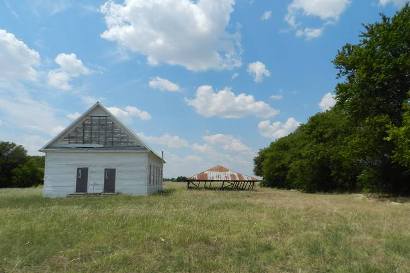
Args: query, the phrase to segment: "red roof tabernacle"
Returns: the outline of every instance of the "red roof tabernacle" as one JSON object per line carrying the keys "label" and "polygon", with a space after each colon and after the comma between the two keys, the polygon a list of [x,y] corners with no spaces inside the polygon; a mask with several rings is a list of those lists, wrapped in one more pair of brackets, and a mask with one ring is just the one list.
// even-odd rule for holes
{"label": "red roof tabernacle", "polygon": [[257,181],[258,179],[254,177],[240,174],[241,173],[235,172],[234,172],[223,166],[219,165],[197,174],[189,178],[189,180],[194,181]]}

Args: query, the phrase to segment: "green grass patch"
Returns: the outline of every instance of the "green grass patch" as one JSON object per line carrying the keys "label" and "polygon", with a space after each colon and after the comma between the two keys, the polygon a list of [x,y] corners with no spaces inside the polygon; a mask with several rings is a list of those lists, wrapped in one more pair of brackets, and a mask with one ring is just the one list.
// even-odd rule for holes
{"label": "green grass patch", "polygon": [[42,198],[41,189],[0,189],[0,272],[222,272],[392,272],[410,273],[410,202],[396,203],[366,198],[360,195],[341,195],[307,194],[291,191],[283,191],[259,188],[252,192],[206,191],[187,191],[183,184],[169,183],[164,193],[145,197],[118,196],[61,198],[56,199]]}

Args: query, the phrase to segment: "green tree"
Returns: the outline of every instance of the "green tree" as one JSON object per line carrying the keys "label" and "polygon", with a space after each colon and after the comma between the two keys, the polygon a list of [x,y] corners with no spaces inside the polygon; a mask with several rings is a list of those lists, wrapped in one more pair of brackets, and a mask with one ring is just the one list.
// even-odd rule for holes
{"label": "green tree", "polygon": [[357,172],[354,162],[357,160],[348,148],[348,138],[352,132],[351,124],[343,111],[337,107],[329,111],[317,114],[309,119],[308,123],[302,127],[303,133],[304,145],[300,147],[301,155],[291,164],[289,173],[287,178],[292,181],[297,187],[309,192],[316,191],[352,191],[356,189],[356,184],[355,179]]}
{"label": "green tree", "polygon": [[20,145],[16,145],[15,143],[5,142],[0,142],[0,188],[5,187],[29,187],[35,185],[43,184],[44,166],[44,157],[40,156],[28,156],[26,150]]}
{"label": "green tree", "polygon": [[27,155],[25,149],[21,146],[14,143],[6,142],[0,142],[0,187],[9,187],[13,185],[13,170],[25,163],[27,159]]}
{"label": "green tree", "polygon": [[359,159],[357,163],[361,165],[362,172],[358,178],[363,187],[372,191],[376,190],[398,192],[408,191],[408,182],[410,178],[406,169],[399,165],[392,159],[394,146],[388,140],[388,129],[392,126],[400,127],[403,121],[403,103],[409,99],[408,93],[410,89],[410,8],[408,4],[392,18],[382,16],[381,22],[364,26],[366,31],[362,33],[360,42],[355,45],[347,44],[339,52],[334,61],[339,71],[339,77],[344,78],[344,82],[337,85],[336,90],[338,103],[346,112],[353,123],[355,130],[351,139],[356,154]]}
{"label": "green tree", "polygon": [[256,157],[254,159],[254,170],[253,170],[255,175],[259,176],[263,176],[263,161],[264,163],[266,149],[261,149],[258,153]]}
{"label": "green tree", "polygon": [[408,105],[406,108],[409,109],[405,113],[403,117],[403,121],[402,126],[391,126],[389,130],[389,134],[387,140],[392,142],[394,146],[393,154],[392,156],[393,160],[402,166],[410,170],[410,110]]}
{"label": "green tree", "polygon": [[36,157],[29,157],[24,163],[20,165],[12,171],[12,185],[16,187],[26,187],[35,186],[39,185],[43,183],[44,169],[43,165],[41,165],[42,160]]}
{"label": "green tree", "polygon": [[286,137],[281,138],[272,143],[267,149],[263,150],[263,157],[260,156],[259,160],[263,159],[262,167],[263,179],[262,185],[266,186],[282,188],[293,188],[292,181],[287,179],[288,174],[291,163],[298,158],[300,158],[302,148],[304,143],[303,132],[303,127],[297,130],[293,133]]}
{"label": "green tree", "polygon": [[334,61],[340,78],[345,78],[344,82],[337,85],[336,90],[338,101],[353,119],[359,123],[370,117],[386,114],[395,125],[400,125],[403,113],[402,104],[407,99],[410,88],[410,8],[408,4],[392,18],[382,16],[381,22],[365,25],[365,31],[360,36],[361,40],[357,45],[347,44],[341,48]]}
{"label": "green tree", "polygon": [[174,180],[177,182],[185,182],[189,179],[187,177],[183,176],[179,176]]}

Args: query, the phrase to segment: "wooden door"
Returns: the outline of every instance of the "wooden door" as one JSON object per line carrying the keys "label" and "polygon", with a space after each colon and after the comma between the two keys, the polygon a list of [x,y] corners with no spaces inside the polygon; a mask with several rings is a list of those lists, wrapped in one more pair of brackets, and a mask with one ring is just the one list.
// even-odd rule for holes
{"label": "wooden door", "polygon": [[112,169],[108,168],[104,170],[104,192],[107,193],[115,193],[115,185],[116,169]]}
{"label": "wooden door", "polygon": [[76,192],[82,193],[86,193],[87,192],[88,182],[88,168],[77,168],[76,185]]}

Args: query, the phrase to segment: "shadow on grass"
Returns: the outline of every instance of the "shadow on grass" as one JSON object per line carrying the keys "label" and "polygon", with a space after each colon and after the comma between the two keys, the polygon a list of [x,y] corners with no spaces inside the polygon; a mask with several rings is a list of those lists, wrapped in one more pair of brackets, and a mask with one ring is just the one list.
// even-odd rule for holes
{"label": "shadow on grass", "polygon": [[75,196],[51,198],[42,196],[41,192],[24,193],[20,194],[16,191],[15,193],[0,195],[0,209],[42,208],[55,206],[64,207],[79,207],[86,208],[90,207],[95,208],[108,208],[120,205],[134,204],[137,202],[144,202],[145,196],[134,196],[121,194],[110,196],[97,195],[83,196]]}
{"label": "shadow on grass", "polygon": [[170,196],[174,194],[177,190],[178,189],[170,188],[168,189],[164,189],[161,191],[157,193],[156,193],[152,195],[166,196]]}
{"label": "shadow on grass", "polygon": [[222,188],[212,187],[202,187],[200,188],[190,188],[186,190],[191,191],[208,191],[225,192],[256,192],[256,189],[242,189],[228,188],[220,189]]}
{"label": "shadow on grass", "polygon": [[410,203],[410,197],[408,196],[398,196],[382,194],[371,194],[366,196],[370,199],[371,199],[382,202],[400,203],[404,204],[406,203]]}

